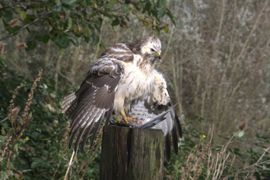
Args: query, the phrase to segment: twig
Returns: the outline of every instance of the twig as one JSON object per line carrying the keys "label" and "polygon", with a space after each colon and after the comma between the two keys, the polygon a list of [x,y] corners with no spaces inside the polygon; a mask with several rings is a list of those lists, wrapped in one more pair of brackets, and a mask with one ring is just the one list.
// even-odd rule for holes
{"label": "twig", "polygon": [[[100,51],[100,47],[102,39],[102,35],[104,26],[104,20],[102,20],[99,32],[98,42],[96,47],[97,47],[94,55],[94,59],[97,59],[99,51]],[[103,15],[102,18],[103,19],[104,19]]]}
{"label": "twig", "polygon": [[236,59],[236,63],[234,64],[237,64],[239,60],[243,55],[245,51],[247,48],[248,42],[249,44],[250,39],[252,36],[255,30],[257,29],[258,25],[259,22],[268,4],[268,0],[265,0],[264,4],[258,16],[257,17],[253,26],[245,41],[243,46],[237,58]]}
{"label": "twig", "polygon": [[6,117],[0,121],[0,123],[1,123],[9,119],[10,118]]}
{"label": "twig", "polygon": [[75,157],[76,152],[73,150],[71,157],[69,162],[68,167],[65,174],[64,180],[68,180],[68,175],[71,167],[73,163],[74,155]]}
{"label": "twig", "polygon": [[224,19],[225,11],[226,4],[225,1],[227,0],[223,0],[222,3],[222,8],[220,20],[219,25],[218,31],[215,39],[215,44],[217,44],[218,43],[221,32]]}
{"label": "twig", "polygon": [[175,30],[175,26],[173,26],[171,30],[171,33],[170,33],[168,41],[167,46],[163,54],[162,60],[163,59],[167,59],[165,58],[167,54],[171,44],[173,33],[174,35]]}

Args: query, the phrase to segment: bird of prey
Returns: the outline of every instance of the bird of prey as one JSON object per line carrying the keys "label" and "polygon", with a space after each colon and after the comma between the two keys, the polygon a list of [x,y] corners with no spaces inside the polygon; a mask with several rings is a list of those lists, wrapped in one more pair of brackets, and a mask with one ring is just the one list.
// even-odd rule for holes
{"label": "bird of prey", "polygon": [[[97,133],[104,121],[108,121],[112,119],[112,114],[116,122],[124,122],[124,124],[130,124],[139,117],[137,113],[132,113],[131,109],[137,109],[139,101],[145,102],[151,106],[156,105],[167,106],[170,102],[170,98],[167,91],[167,86],[163,77],[155,68],[156,62],[160,59],[161,51],[161,42],[157,37],[151,36],[129,44],[118,43],[108,48],[91,66],[87,76],[77,91],[65,97],[62,103],[63,112],[72,119],[71,126],[69,144],[72,145],[75,137],[74,147],[75,146],[76,151],[81,144],[82,147],[88,137],[93,141]],[[146,127],[150,124],[141,123]],[[167,118],[163,114],[161,119]],[[145,108],[147,111],[152,108]]]}

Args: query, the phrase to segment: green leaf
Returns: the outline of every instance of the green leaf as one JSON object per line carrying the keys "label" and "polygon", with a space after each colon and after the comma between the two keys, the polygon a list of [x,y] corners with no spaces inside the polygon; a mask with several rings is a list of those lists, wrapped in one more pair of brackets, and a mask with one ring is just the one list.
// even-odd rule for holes
{"label": "green leaf", "polygon": [[234,136],[237,136],[235,137],[241,138],[245,135],[245,131],[241,130],[239,132],[238,130],[235,134],[234,132]]}
{"label": "green leaf", "polygon": [[1,8],[0,14],[1,16],[0,17],[4,19],[3,20],[7,22],[11,20],[13,18],[13,14],[11,10],[7,9],[2,10]]}
{"label": "green leaf", "polygon": [[58,47],[62,48],[66,48],[68,47],[70,43],[70,39],[69,39],[68,35],[64,34],[59,34],[53,39],[52,39]]}
{"label": "green leaf", "polygon": [[20,8],[16,8],[16,11],[20,18],[23,20],[27,17],[27,15],[26,11],[25,11]]}
{"label": "green leaf", "polygon": [[50,38],[49,34],[45,33],[46,34],[41,34],[38,36],[38,40],[44,43],[47,43],[48,42]]}
{"label": "green leaf", "polygon": [[175,26],[176,23],[175,18],[175,17],[169,9],[167,7],[166,11],[166,15],[168,15],[168,16]]}
{"label": "green leaf", "polygon": [[116,18],[112,21],[111,25],[113,26],[116,26],[120,24],[118,23],[120,23],[118,18]]}
{"label": "green leaf", "polygon": [[128,14],[130,10],[130,9],[129,5],[124,5],[123,8],[123,12],[126,14]]}
{"label": "green leaf", "polygon": [[67,24],[67,28],[66,28],[65,32],[67,32],[72,28],[73,22],[71,17],[69,17],[68,20]]}
{"label": "green leaf", "polygon": [[26,42],[27,46],[26,50],[30,50],[34,49],[37,45],[37,41],[35,39],[31,38],[29,38]]}

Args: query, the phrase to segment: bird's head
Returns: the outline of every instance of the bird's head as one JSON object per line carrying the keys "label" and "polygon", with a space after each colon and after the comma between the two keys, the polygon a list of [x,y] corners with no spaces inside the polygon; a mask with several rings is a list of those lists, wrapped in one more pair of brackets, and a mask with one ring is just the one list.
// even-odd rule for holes
{"label": "bird's head", "polygon": [[142,55],[151,61],[152,61],[152,63],[161,58],[161,43],[160,39],[154,36],[149,36],[151,37],[147,37],[142,43],[140,49]]}

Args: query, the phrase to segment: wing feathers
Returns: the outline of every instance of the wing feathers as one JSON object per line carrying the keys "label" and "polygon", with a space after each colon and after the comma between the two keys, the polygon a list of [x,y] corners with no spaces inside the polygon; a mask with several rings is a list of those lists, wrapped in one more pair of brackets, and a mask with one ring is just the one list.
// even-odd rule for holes
{"label": "wing feathers", "polygon": [[[90,137],[90,141],[91,139],[90,143],[90,145],[91,147],[94,143],[95,139],[93,138],[91,138],[92,137],[96,137],[97,133],[101,129],[100,126],[100,125],[104,123],[100,121],[93,123],[93,127],[89,126],[86,130],[84,134],[84,138],[83,136],[81,144],[84,145],[86,143],[87,137]],[[82,146],[81,146],[82,148],[84,147]],[[105,117],[100,117],[103,118]],[[101,113],[100,114],[101,116]]]}
{"label": "wing feathers", "polygon": [[[98,114],[102,114],[103,113],[102,111],[104,110],[100,109],[97,109],[99,110],[96,110],[89,120],[81,127],[81,131],[79,133],[77,137],[77,139],[75,143],[75,147],[77,147],[78,148],[82,140],[82,137],[86,134],[84,133],[88,131],[86,131],[89,127],[90,132],[93,126],[94,126],[96,122],[95,119],[97,119],[98,115]],[[82,145],[81,145],[82,147],[84,146]]]}
{"label": "wing feathers", "polygon": [[62,103],[63,112],[72,120],[70,127],[70,131],[69,146],[74,146],[75,150],[78,150],[79,146],[82,147],[90,134],[91,142],[93,142],[102,121],[107,113],[107,112],[111,112],[113,105],[114,100],[115,92],[123,70],[120,64],[117,63],[114,59],[106,58],[101,58],[92,66],[86,78],[81,85],[78,91],[69,95],[65,97]]}
{"label": "wing feathers", "polygon": [[75,120],[72,122],[74,122],[71,126],[70,131],[69,143],[69,147],[71,147],[73,142],[73,140],[77,133],[80,131],[81,127],[84,127],[80,124],[85,123],[87,122],[87,118],[86,120],[85,118],[91,115],[92,109],[90,109],[86,114],[85,112],[85,116],[84,119],[80,119],[76,121],[79,121],[75,123]]}
{"label": "wing feathers", "polygon": [[68,109],[69,109],[76,98],[75,93],[72,93],[70,94],[65,97],[64,98],[61,104],[62,112],[65,113],[66,113]]}
{"label": "wing feathers", "polygon": [[[81,103],[77,105],[76,111],[74,111],[71,115],[70,113],[71,120],[72,118],[71,129],[75,128],[74,127],[74,126],[79,125],[80,122],[85,120],[86,117],[87,119],[88,114],[92,111],[94,107],[91,106],[93,105],[86,103],[88,102],[81,102]],[[89,102],[91,100],[90,98]]]}
{"label": "wing feathers", "polygon": [[125,44],[121,43],[118,43],[114,45],[106,50],[102,55],[102,57],[113,58],[117,59],[118,60],[127,62],[128,61],[132,61],[133,59],[133,54],[134,54],[129,47]]}
{"label": "wing feathers", "polygon": [[74,123],[71,125],[71,129],[70,133],[73,134],[75,134],[77,132],[78,128],[80,128],[84,126],[84,124],[86,124],[91,116],[93,116],[93,114],[95,109],[94,107],[90,109],[86,112],[82,112],[83,117],[78,116],[78,117],[74,119]]}

